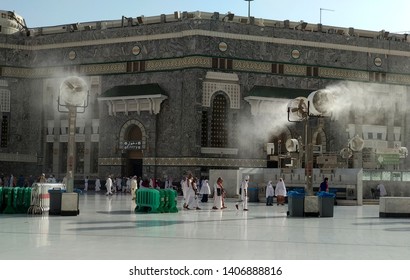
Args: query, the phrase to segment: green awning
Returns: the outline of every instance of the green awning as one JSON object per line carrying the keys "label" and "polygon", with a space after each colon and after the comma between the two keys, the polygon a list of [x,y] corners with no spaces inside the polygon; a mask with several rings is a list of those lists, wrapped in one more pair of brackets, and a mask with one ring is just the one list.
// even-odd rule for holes
{"label": "green awning", "polygon": [[314,90],[299,89],[285,88],[278,87],[260,86],[254,86],[250,91],[248,96],[268,98],[294,99],[298,97],[305,97],[307,98],[310,93],[314,91]]}
{"label": "green awning", "polygon": [[125,97],[133,96],[156,95],[167,95],[163,89],[156,83],[152,83],[154,84],[132,85],[127,85],[115,86],[104,92],[101,96],[102,98]]}

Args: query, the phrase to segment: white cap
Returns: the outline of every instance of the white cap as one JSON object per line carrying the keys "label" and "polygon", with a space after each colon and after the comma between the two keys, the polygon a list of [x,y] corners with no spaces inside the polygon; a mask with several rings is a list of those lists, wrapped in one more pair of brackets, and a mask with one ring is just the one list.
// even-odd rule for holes
{"label": "white cap", "polygon": [[246,175],[244,179],[247,180],[249,180],[249,175]]}

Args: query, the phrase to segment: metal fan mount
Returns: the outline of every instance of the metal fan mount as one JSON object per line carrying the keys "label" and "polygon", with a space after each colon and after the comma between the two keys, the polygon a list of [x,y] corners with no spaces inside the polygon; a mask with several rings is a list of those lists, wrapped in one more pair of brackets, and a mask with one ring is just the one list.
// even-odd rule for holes
{"label": "metal fan mount", "polygon": [[353,153],[353,151],[349,148],[345,147],[347,148],[343,148],[340,152],[340,156],[344,159],[347,159],[352,157]]}
{"label": "metal fan mount", "polygon": [[288,107],[289,117],[294,121],[300,121],[308,118],[309,111],[308,108],[308,103],[306,98],[304,97],[299,97],[297,98],[292,100],[288,103]]}
{"label": "metal fan mount", "polygon": [[358,152],[362,150],[364,146],[364,140],[360,137],[357,135],[356,134],[349,142],[349,146],[352,151]]}

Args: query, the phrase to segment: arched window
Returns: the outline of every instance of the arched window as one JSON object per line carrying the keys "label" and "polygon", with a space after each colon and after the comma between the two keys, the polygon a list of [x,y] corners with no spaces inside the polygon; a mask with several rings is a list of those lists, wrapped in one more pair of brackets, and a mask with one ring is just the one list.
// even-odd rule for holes
{"label": "arched window", "polygon": [[217,94],[213,100],[212,104],[211,127],[211,137],[210,141],[212,147],[218,147],[223,148],[228,146],[228,122],[229,124],[228,115],[228,102],[226,97],[222,94]]}

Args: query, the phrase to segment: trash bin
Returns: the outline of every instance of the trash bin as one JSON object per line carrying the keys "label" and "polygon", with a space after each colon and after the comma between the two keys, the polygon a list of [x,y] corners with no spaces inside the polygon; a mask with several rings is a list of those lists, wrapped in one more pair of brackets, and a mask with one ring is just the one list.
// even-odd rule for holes
{"label": "trash bin", "polygon": [[319,200],[319,213],[320,217],[333,217],[334,211],[335,195],[334,193],[322,192],[317,193]]}
{"label": "trash bin", "polygon": [[248,201],[251,202],[259,202],[259,192],[257,187],[251,187],[253,188],[248,188]]}
{"label": "trash bin", "polygon": [[65,189],[61,188],[51,188],[53,189],[49,189],[48,192],[50,196],[50,204],[49,215],[61,215],[61,209],[62,193],[66,191]]}
{"label": "trash bin", "polygon": [[294,191],[290,191],[289,193],[288,191],[288,212],[289,216],[298,217],[303,217],[304,215],[304,200],[305,194]]}

